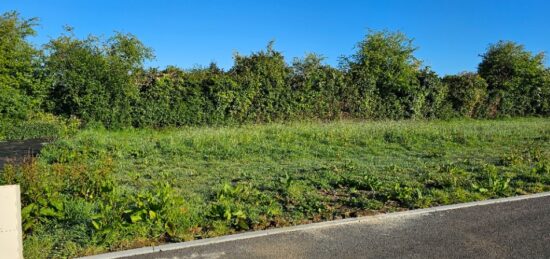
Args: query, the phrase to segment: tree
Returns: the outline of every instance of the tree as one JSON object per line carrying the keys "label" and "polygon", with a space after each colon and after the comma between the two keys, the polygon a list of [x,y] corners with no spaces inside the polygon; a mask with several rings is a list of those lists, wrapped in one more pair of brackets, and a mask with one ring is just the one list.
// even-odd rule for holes
{"label": "tree", "polygon": [[238,121],[270,121],[286,118],[290,112],[289,96],[290,92],[287,81],[290,70],[285,63],[283,55],[273,48],[273,42],[270,42],[265,51],[259,51],[248,56],[234,55],[235,63],[229,72],[232,77],[236,80],[240,87],[238,97],[236,101],[236,114]]}
{"label": "tree", "polygon": [[503,115],[520,116],[544,113],[547,106],[548,99],[544,98],[548,93],[548,84],[546,79],[545,81],[544,53],[534,54],[524,49],[524,46],[510,41],[499,41],[498,43],[490,45],[485,53],[481,55],[482,61],[478,67],[478,74],[487,81],[488,85],[489,98],[491,110],[493,111],[492,116]]}
{"label": "tree", "polygon": [[144,46],[134,35],[117,33],[105,42],[100,41],[97,37],[90,36],[83,40],[75,38],[71,28],[68,28],[68,34],[53,40],[46,46],[49,55],[46,60],[46,70],[52,84],[49,94],[49,109],[56,114],[67,116],[77,116],[86,122],[95,121],[103,123],[107,128],[129,126],[132,121],[132,105],[136,100],[138,91],[135,74],[142,68],[143,61],[153,57],[151,50]]}
{"label": "tree", "polygon": [[37,75],[39,67],[39,62],[40,52],[33,47],[27,40],[28,37],[35,35],[36,18],[26,19],[20,18],[19,14],[15,12],[9,12],[0,15],[0,117],[15,119],[24,119],[31,110],[37,109],[41,102],[42,85]]}
{"label": "tree", "polygon": [[462,73],[458,75],[445,76],[443,80],[448,87],[448,100],[454,109],[460,116],[475,117],[481,114],[481,108],[485,101],[487,93],[487,82],[477,74],[473,73]]}
{"label": "tree", "polygon": [[292,90],[292,108],[294,116],[301,118],[307,117],[309,118],[332,119],[339,117],[341,109],[340,104],[340,91],[344,83],[344,77],[342,72],[327,65],[322,64],[323,57],[315,54],[308,54],[305,58],[301,59],[295,58],[291,70],[292,70],[289,83]]}
{"label": "tree", "polygon": [[343,60],[344,67],[349,76],[349,83],[352,88],[348,88],[347,94],[351,103],[347,108],[348,112],[366,117],[407,118],[413,117],[420,112],[418,102],[423,99],[419,95],[419,84],[417,75],[421,62],[413,56],[415,49],[411,40],[402,33],[398,32],[370,32],[357,46],[357,52],[350,57]]}
{"label": "tree", "polygon": [[418,96],[424,96],[424,100],[421,104],[422,117],[427,118],[444,118],[449,116],[449,105],[445,102],[447,102],[447,95],[449,90],[447,84],[445,84],[437,74],[428,67],[421,69],[417,76],[419,81],[421,95],[420,93]]}
{"label": "tree", "polygon": [[534,98],[536,99],[536,103],[540,104],[539,108],[538,108],[540,116],[541,115],[546,115],[546,116],[550,115],[550,68],[547,68],[545,72],[544,81],[544,83],[542,87],[541,86],[540,94],[537,94]]}

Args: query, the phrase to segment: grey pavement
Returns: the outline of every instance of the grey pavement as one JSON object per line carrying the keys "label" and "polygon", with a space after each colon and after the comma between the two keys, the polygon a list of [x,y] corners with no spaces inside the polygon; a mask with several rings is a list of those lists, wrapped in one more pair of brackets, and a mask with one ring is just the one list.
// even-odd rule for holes
{"label": "grey pavement", "polygon": [[550,258],[550,196],[439,211],[405,214],[398,217],[374,217],[370,220],[352,223],[279,233],[257,237],[189,247],[177,250],[163,251],[128,257],[136,259],[155,258]]}

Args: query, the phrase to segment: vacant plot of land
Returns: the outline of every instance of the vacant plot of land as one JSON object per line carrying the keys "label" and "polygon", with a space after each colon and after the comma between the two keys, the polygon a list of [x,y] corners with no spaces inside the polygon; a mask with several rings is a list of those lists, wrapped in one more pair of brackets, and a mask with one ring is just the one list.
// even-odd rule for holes
{"label": "vacant plot of land", "polygon": [[141,246],[160,242],[196,239],[255,229],[260,229],[390,211],[409,209],[545,191],[550,190],[550,119],[533,118],[492,121],[461,120],[457,121],[351,122],[275,124],[222,128],[196,127],[168,130],[125,130],[121,131],[85,130],[70,138],[60,140],[44,148],[38,159],[21,166],[7,166],[2,176],[3,183],[20,182],[23,189],[26,256],[58,256],[90,254],[113,249]]}

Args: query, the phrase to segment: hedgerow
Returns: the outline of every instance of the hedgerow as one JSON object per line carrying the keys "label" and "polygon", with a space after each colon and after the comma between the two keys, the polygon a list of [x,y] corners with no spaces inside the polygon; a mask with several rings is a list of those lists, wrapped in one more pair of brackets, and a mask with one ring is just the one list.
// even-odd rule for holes
{"label": "hedgerow", "polygon": [[28,43],[27,37],[35,34],[36,19],[24,19],[14,12],[0,16],[0,90],[0,115],[4,121],[25,121],[32,113],[49,113],[65,118],[76,117],[85,124],[102,124],[105,128],[182,126],[187,125],[220,125],[309,119],[316,120],[333,120],[342,118],[371,119],[430,119],[458,117],[488,118],[514,116],[547,116],[550,112],[550,72],[544,65],[544,53],[534,54],[515,42],[500,42],[489,46],[480,63],[477,73],[469,72],[441,77],[415,57],[416,47],[412,39],[399,32],[371,31],[356,46],[356,54],[342,58],[338,68],[324,64],[322,56],[311,54],[287,64],[282,53],[274,48],[274,43],[270,42],[266,49],[246,55],[235,54],[233,67],[225,71],[215,65],[185,69],[170,66],[164,69],[144,67],[144,62],[153,57],[153,52],[133,35],[118,33],[106,39],[92,36],[82,39],[77,38],[69,27],[65,33],[39,49]]}

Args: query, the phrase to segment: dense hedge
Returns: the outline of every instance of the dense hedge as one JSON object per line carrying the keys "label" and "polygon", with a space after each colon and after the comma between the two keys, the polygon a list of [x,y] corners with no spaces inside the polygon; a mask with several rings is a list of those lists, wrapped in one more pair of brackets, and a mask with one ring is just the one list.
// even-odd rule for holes
{"label": "dense hedge", "polygon": [[488,111],[485,110],[484,104],[486,104],[487,92],[487,84],[485,80],[477,74],[473,73],[462,73],[464,74],[447,76],[443,78],[443,82],[454,87],[450,87],[447,97],[449,103],[460,116],[475,117],[482,117],[486,115]]}
{"label": "dense hedge", "polygon": [[312,53],[287,65],[281,52],[275,50],[271,41],[266,49],[247,55],[236,54],[233,67],[225,71],[212,64],[208,67],[185,70],[174,67],[163,69],[145,68],[143,62],[153,57],[153,52],[132,35],[118,33],[106,40],[91,36],[84,39],[76,38],[69,27],[66,34],[52,40],[41,49],[37,49],[27,42],[27,37],[34,34],[35,19],[21,19],[17,13],[6,13],[0,17],[0,115],[2,120],[25,120],[32,114],[45,112],[68,118],[75,117],[86,123],[99,123],[109,128],[232,124],[304,119],[331,120],[341,118],[379,119],[436,118],[462,117],[545,116],[550,114],[550,71],[544,65],[544,54],[532,54],[521,45],[511,42],[500,42],[490,45],[481,62],[477,73],[469,72],[441,77],[414,56],[416,48],[411,39],[401,33],[370,31],[356,47],[356,54],[341,59],[341,65],[337,68],[324,64],[321,56]]}

